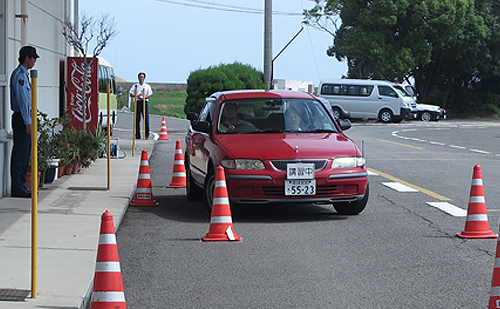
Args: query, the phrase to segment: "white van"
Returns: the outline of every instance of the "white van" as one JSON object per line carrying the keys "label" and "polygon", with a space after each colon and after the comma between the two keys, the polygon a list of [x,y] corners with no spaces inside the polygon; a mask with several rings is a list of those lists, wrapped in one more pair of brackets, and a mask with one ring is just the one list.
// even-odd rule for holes
{"label": "white van", "polygon": [[352,118],[359,118],[378,119],[385,123],[394,122],[398,123],[413,116],[416,111],[416,101],[399,85],[387,81],[373,80],[339,79],[337,80],[327,80],[321,81],[318,91],[320,96],[328,100],[332,106],[335,118],[338,118],[344,112],[349,112]]}

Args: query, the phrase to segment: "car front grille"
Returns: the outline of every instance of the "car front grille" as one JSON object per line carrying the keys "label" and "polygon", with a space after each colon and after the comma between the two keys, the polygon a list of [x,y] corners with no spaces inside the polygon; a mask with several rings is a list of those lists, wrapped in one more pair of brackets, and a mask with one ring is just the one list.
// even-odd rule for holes
{"label": "car front grille", "polygon": [[277,170],[282,172],[286,172],[287,166],[287,164],[292,163],[313,163],[315,166],[315,171],[317,172],[321,170],[326,166],[327,162],[327,160],[323,159],[306,159],[304,160],[271,160],[270,162],[273,167]]}

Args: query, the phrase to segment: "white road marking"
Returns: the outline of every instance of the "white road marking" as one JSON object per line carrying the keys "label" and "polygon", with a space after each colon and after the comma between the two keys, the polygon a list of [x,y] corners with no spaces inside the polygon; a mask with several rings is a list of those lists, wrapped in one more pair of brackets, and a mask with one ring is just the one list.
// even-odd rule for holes
{"label": "white road marking", "polygon": [[463,209],[446,202],[427,202],[428,205],[439,209],[444,212],[449,214],[455,217],[466,217],[467,215],[467,211]]}
{"label": "white road marking", "polygon": [[383,185],[395,190],[399,192],[420,192],[420,191],[402,184],[397,182],[382,182]]}

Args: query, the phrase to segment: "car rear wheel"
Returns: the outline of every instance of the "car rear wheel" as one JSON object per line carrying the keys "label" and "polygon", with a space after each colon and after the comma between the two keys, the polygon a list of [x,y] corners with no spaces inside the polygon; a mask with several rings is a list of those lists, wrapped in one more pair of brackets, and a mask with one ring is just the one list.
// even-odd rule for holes
{"label": "car rear wheel", "polygon": [[344,202],[334,203],[333,205],[338,214],[345,215],[356,215],[362,212],[365,208],[368,200],[369,194],[369,185],[367,184],[366,192],[365,193],[364,197],[360,200],[353,202]]}
{"label": "car rear wheel", "polygon": [[430,113],[428,112],[422,112],[420,116],[420,118],[422,121],[426,121],[427,122],[431,120],[431,118],[432,118]]}
{"label": "car rear wheel", "polygon": [[333,107],[333,115],[335,120],[339,120],[340,119],[342,115],[342,111],[341,109],[337,107]]}
{"label": "car rear wheel", "polygon": [[215,189],[216,179],[213,169],[210,169],[208,174],[207,175],[204,186],[204,194],[206,206],[211,210],[212,209],[214,192]]}
{"label": "car rear wheel", "polygon": [[203,189],[197,185],[194,181],[189,168],[188,162],[187,161],[185,165],[186,167],[186,194],[189,201],[201,201],[203,198]]}
{"label": "car rear wheel", "polygon": [[390,110],[386,109],[385,109],[380,112],[379,117],[380,121],[381,121],[385,123],[391,123],[393,120],[393,114]]}

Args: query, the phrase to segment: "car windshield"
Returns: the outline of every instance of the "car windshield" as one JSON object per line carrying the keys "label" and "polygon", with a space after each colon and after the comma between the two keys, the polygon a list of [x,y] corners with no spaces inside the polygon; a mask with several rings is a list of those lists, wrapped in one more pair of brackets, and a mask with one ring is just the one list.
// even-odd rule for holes
{"label": "car windshield", "polygon": [[286,132],[309,133],[337,133],[339,132],[328,112],[324,107],[321,102],[313,99],[289,99],[285,98],[263,99],[251,99],[229,100],[222,103],[220,107],[217,123],[217,132],[223,134],[252,133],[277,133]]}
{"label": "car windshield", "polygon": [[409,97],[411,96],[404,88],[399,85],[394,85],[394,87],[402,96]]}

